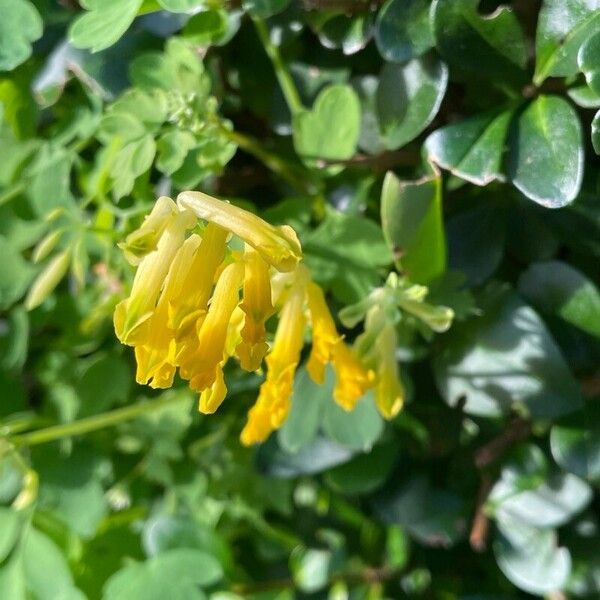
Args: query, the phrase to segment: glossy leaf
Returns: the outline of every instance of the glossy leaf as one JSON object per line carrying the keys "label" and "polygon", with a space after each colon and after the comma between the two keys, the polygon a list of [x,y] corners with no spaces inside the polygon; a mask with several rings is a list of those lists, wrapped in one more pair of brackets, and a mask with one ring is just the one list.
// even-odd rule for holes
{"label": "glossy leaf", "polygon": [[581,46],[597,29],[600,22],[600,3],[596,0],[545,0],[540,11],[536,35],[536,62],[534,82],[538,85],[548,77],[553,76],[569,76],[577,73],[577,55]]}
{"label": "glossy leaf", "polygon": [[536,202],[549,208],[559,208],[573,201],[579,192],[582,183],[584,155],[581,128],[578,117],[572,107],[564,99],[554,96],[541,96],[532,102],[515,118],[509,141],[508,173],[515,186],[524,194]]}
{"label": "glossy leaf", "polygon": [[588,279],[581,273],[566,263],[559,261],[549,261],[532,265],[521,276],[519,283],[519,291],[526,299],[540,310],[547,313],[556,314],[568,322],[593,335],[600,337],[600,292],[593,282]]}
{"label": "glossy leaf", "polygon": [[479,0],[435,0],[432,5],[431,16],[436,45],[445,61],[458,68],[475,72],[486,77],[505,78],[509,80],[524,81],[523,69],[526,61],[526,47],[522,29],[512,9],[506,6],[501,6],[490,15],[483,15],[478,12]]}
{"label": "glossy leaf", "polygon": [[578,65],[580,69],[585,75],[586,81],[591,90],[600,95],[600,34],[596,33],[589,38],[581,47],[578,53]]}
{"label": "glossy leaf", "polygon": [[434,45],[434,41],[429,18],[429,10],[430,6],[428,0],[388,0],[378,13],[375,31],[375,38],[379,52],[386,61],[401,62],[408,61],[421,55]]}
{"label": "glossy leaf", "polygon": [[448,78],[447,66],[432,56],[424,56],[403,64],[387,63],[381,72],[377,92],[376,101],[378,120],[383,143],[389,149],[395,149],[403,146],[419,135],[429,124],[437,114],[446,90]]}
{"label": "glossy leaf", "polygon": [[450,171],[455,175],[476,185],[484,186],[495,180],[503,181],[503,158],[509,125],[512,115],[510,110],[497,113],[478,115],[467,120],[448,125],[432,133],[425,142],[425,146],[429,159],[441,167]]}
{"label": "glossy leaf", "polygon": [[463,331],[456,331],[452,340],[434,361],[437,382],[440,390],[447,403],[454,407],[462,397],[466,399],[464,410],[470,414],[485,416],[497,416],[507,412],[515,403],[524,406],[534,417],[551,417],[575,411],[581,406],[581,399],[578,385],[571,374],[556,344],[538,314],[510,291],[493,290],[495,297],[491,305],[486,305],[483,316],[473,318],[464,327]]}

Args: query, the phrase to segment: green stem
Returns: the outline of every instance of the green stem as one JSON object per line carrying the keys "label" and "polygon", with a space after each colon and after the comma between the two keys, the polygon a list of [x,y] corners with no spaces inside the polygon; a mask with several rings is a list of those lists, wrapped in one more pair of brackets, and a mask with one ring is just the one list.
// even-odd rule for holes
{"label": "green stem", "polygon": [[263,20],[255,16],[253,20],[259,37],[268,56],[272,63],[278,80],[287,104],[293,116],[304,109],[300,96],[293,80],[282,58],[278,48],[271,42],[268,29]]}
{"label": "green stem", "polygon": [[16,446],[31,446],[41,444],[106,428],[137,417],[146,413],[156,411],[170,404],[187,399],[186,395],[172,395],[168,394],[153,400],[144,401],[128,406],[68,423],[54,426],[20,435],[10,436],[9,441]]}
{"label": "green stem", "polygon": [[300,169],[290,164],[277,155],[269,152],[262,147],[257,141],[250,137],[239,132],[230,130],[224,127],[219,127],[219,130],[222,135],[238,145],[240,148],[258,159],[269,168],[301,193],[313,195],[315,191],[309,181],[307,172],[306,174]]}
{"label": "green stem", "polygon": [[21,182],[21,183],[16,184],[4,192],[0,197],[0,206],[1,206],[15,198],[25,191],[25,183]]}

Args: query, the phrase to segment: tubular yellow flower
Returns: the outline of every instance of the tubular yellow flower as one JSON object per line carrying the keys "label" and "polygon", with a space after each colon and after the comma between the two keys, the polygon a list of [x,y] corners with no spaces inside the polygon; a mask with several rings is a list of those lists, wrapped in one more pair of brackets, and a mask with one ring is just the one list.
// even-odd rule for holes
{"label": "tubular yellow flower", "polygon": [[318,285],[311,281],[307,285],[307,293],[308,303],[312,324],[312,332],[313,338],[311,352],[307,364],[307,371],[314,382],[321,385],[325,379],[325,367],[331,361],[334,348],[342,339],[337,330],[321,289]]}
{"label": "tubular yellow flower", "polygon": [[180,207],[191,209],[198,217],[227,229],[255,248],[265,261],[280,271],[292,271],[302,258],[301,246],[293,229],[288,226],[275,227],[266,222],[256,215],[223,201],[218,200],[201,192],[183,192],[178,195],[177,201]]}
{"label": "tubular yellow flower", "polygon": [[336,376],[336,382],[333,393],[334,399],[341,407],[348,411],[353,410],[357,402],[375,383],[375,375],[372,370],[365,368],[355,355],[354,351],[350,348],[341,340],[334,348],[332,360],[334,369]]}
{"label": "tubular yellow flower", "polygon": [[395,354],[396,352],[396,335],[393,323],[387,323],[379,333],[377,345],[379,364],[377,370],[377,382],[375,392],[376,402],[380,412],[385,418],[390,419],[396,416],[402,408],[404,400],[404,389],[400,379],[398,366]]}
{"label": "tubular yellow flower", "polygon": [[223,271],[218,279],[208,311],[200,327],[198,334],[197,352],[191,356],[190,364],[181,364],[182,376],[190,379],[190,387],[198,391],[202,391],[212,385],[216,379],[218,366],[222,362],[229,325],[232,315],[239,301],[239,289],[242,283],[243,275],[243,264],[235,262],[228,265]]}
{"label": "tubular yellow flower", "polygon": [[193,226],[194,222],[193,214],[188,211],[176,211],[168,219],[162,230],[155,249],[142,258],[135,276],[130,296],[118,304],[115,310],[114,321],[116,335],[121,342],[128,345],[136,345],[143,342],[144,334],[140,326],[150,318],[153,312],[165,278],[177,251],[184,242],[186,230]]}
{"label": "tubular yellow flower", "polygon": [[244,255],[245,274],[244,275],[243,300],[240,306],[245,315],[243,327],[241,331],[241,342],[236,349],[236,353],[240,360],[241,367],[248,371],[255,371],[259,368],[268,349],[268,345],[265,340],[265,322],[274,312],[271,295],[270,268],[257,251],[251,246],[246,244]]}
{"label": "tubular yellow flower", "polygon": [[217,410],[224,400],[227,393],[227,389],[225,385],[223,371],[223,363],[220,363],[216,369],[216,373],[215,380],[212,385],[201,392],[199,403],[199,411],[204,414],[213,414]]}
{"label": "tubular yellow flower", "polygon": [[289,412],[294,376],[299,360],[304,338],[305,319],[304,315],[305,289],[303,282],[296,282],[289,294],[283,307],[276,332],[272,350],[266,359],[268,368],[266,380],[261,386],[258,399],[248,413],[248,421],[241,434],[242,444],[249,445],[264,441],[272,431],[280,427]]}
{"label": "tubular yellow flower", "polygon": [[168,317],[171,303],[180,299],[185,294],[185,286],[190,268],[194,263],[194,258],[200,244],[200,237],[194,234],[185,241],[176,254],[168,274],[155,311],[147,322],[144,343],[135,348],[137,367],[136,381],[141,384],[146,384],[150,382],[151,387],[166,388],[171,386],[176,368],[175,355],[174,330],[169,326]]}
{"label": "tubular yellow flower", "polygon": [[307,366],[308,373],[315,383],[322,384],[325,378],[325,367],[331,361],[337,378],[334,390],[334,400],[346,410],[352,410],[358,401],[372,385],[374,380],[374,373],[363,366],[338,333],[321,288],[312,281],[307,286],[308,303],[312,321],[313,343]]}

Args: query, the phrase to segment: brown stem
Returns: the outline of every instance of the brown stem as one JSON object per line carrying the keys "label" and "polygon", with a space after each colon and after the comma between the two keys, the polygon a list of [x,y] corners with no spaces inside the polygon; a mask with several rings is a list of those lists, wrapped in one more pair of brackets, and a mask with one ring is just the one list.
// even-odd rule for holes
{"label": "brown stem", "polygon": [[350,167],[361,167],[368,168],[380,171],[386,171],[397,166],[415,166],[419,164],[421,157],[419,152],[405,149],[396,151],[386,151],[380,154],[372,156],[362,154],[358,154],[347,160],[319,160],[319,165],[324,167],[328,166],[339,165]]}
{"label": "brown stem", "polygon": [[481,482],[477,500],[476,510],[471,529],[469,540],[472,549],[477,552],[483,552],[487,547],[487,538],[490,525],[490,521],[484,510],[484,506],[493,484],[492,479],[489,474],[483,474],[481,478]]}
{"label": "brown stem", "polygon": [[513,419],[506,429],[488,443],[480,448],[475,452],[474,461],[477,468],[481,470],[486,468],[495,462],[509,449],[517,443],[527,438],[531,431],[531,427],[530,422],[522,418],[518,417]]}

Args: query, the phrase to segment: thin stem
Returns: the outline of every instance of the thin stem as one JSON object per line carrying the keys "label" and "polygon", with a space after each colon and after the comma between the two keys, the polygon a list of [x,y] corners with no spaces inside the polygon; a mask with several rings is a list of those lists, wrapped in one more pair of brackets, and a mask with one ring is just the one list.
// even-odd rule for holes
{"label": "thin stem", "polygon": [[273,64],[274,70],[289,109],[293,116],[304,109],[300,96],[293,80],[282,58],[278,48],[271,42],[268,29],[263,20],[255,16],[253,20],[259,37],[268,56]]}
{"label": "thin stem", "polygon": [[25,183],[21,182],[11,187],[2,194],[0,196],[0,206],[1,206],[15,198],[25,191]]}
{"label": "thin stem", "polygon": [[10,436],[9,441],[16,446],[32,446],[68,437],[75,436],[112,426],[137,417],[146,413],[155,411],[167,405],[187,399],[182,395],[165,395],[154,400],[143,401],[135,404],[97,415],[78,420],[70,423],[58,425],[20,435]]}
{"label": "thin stem", "polygon": [[299,191],[306,194],[313,195],[315,191],[307,179],[307,175],[300,169],[288,163],[277,155],[269,152],[262,147],[257,141],[250,137],[239,132],[230,130],[224,127],[220,127],[219,130],[222,135],[238,145],[242,149],[258,159],[276,174],[286,181],[293,187]]}

